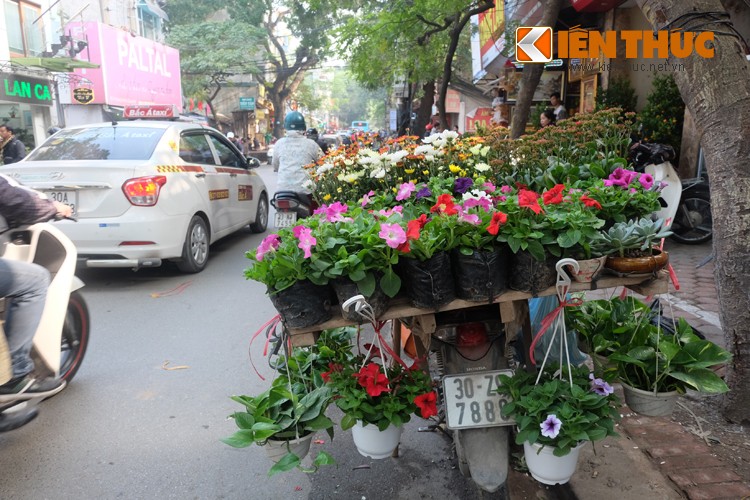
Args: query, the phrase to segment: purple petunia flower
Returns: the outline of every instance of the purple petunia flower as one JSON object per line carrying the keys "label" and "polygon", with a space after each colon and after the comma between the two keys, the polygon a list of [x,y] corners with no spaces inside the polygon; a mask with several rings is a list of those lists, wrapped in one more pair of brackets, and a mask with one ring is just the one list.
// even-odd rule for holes
{"label": "purple petunia flower", "polygon": [[429,188],[425,186],[418,191],[416,195],[416,199],[418,199],[432,196],[432,192]]}
{"label": "purple petunia flower", "polygon": [[607,396],[613,393],[614,391],[613,387],[601,378],[594,378],[594,374],[590,372],[589,378],[591,381],[591,391],[599,395],[603,396]]}
{"label": "purple petunia flower", "polygon": [[645,174],[641,174],[638,180],[645,190],[650,190],[654,183],[654,181],[653,177],[649,174],[643,173]]}
{"label": "purple petunia flower", "polygon": [[553,438],[557,437],[559,433],[562,426],[562,421],[557,418],[555,414],[550,414],[545,421],[540,424],[541,434],[546,437]]}
{"label": "purple petunia flower", "polygon": [[460,177],[455,180],[454,187],[454,192],[457,194],[461,194],[465,193],[468,189],[472,187],[473,183],[473,179],[466,177]]}

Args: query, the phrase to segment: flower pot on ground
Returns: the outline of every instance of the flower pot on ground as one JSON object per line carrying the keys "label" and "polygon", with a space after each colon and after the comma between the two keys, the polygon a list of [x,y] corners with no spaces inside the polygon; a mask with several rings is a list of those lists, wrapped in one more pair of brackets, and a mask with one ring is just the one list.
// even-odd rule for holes
{"label": "flower pot on ground", "polygon": [[451,253],[451,266],[454,278],[456,294],[458,298],[475,302],[490,302],[507,289],[508,273],[508,262],[506,252],[502,247],[484,251],[472,250],[468,253],[462,249],[454,249]]}
{"label": "flower pot on ground", "polygon": [[652,392],[634,388],[625,383],[622,383],[625,401],[629,408],[637,413],[648,416],[667,416],[671,415],[675,408],[678,399],[680,395],[679,391],[661,392]]}
{"label": "flower pot on ground", "polygon": [[287,327],[292,328],[303,328],[319,324],[328,320],[332,317],[331,309],[333,304],[331,289],[328,285],[317,285],[306,279],[295,283],[286,289],[273,293],[269,293],[269,297],[272,303],[281,316]]}
{"label": "flower pot on ground", "polygon": [[553,448],[536,443],[530,443],[527,441],[523,443],[526,464],[532,477],[541,483],[551,485],[567,483],[576,471],[580,450],[587,443],[583,442],[572,448],[568,454],[563,456],[556,456],[553,452]]}
{"label": "flower pot on ground", "polygon": [[370,424],[364,424],[359,420],[352,428],[352,435],[354,443],[358,451],[361,455],[375,459],[382,459],[387,458],[392,455],[399,443],[403,428],[402,426],[390,425],[381,431],[377,426]]}

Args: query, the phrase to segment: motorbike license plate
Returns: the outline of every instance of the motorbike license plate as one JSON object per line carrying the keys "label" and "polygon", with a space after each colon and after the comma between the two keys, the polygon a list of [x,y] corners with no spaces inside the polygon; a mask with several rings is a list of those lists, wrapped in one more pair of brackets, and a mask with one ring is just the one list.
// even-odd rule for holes
{"label": "motorbike license plate", "polygon": [[65,191],[43,191],[49,199],[68,205],[72,208],[72,216],[75,217],[77,216],[78,199],[78,191],[67,190]]}
{"label": "motorbike license plate", "polygon": [[443,377],[444,398],[447,427],[453,430],[458,429],[513,425],[515,421],[511,418],[504,418],[501,414],[501,408],[508,400],[506,396],[501,396],[495,392],[500,383],[499,374],[513,376],[513,370],[498,370],[494,371],[450,375]]}
{"label": "motorbike license plate", "polygon": [[294,225],[297,219],[297,214],[294,212],[276,212],[275,217],[275,227],[280,228],[295,226]]}

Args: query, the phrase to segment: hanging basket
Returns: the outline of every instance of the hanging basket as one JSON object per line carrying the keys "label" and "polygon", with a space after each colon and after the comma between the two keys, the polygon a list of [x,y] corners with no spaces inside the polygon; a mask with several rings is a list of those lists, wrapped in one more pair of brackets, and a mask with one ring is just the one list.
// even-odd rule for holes
{"label": "hanging basket", "polygon": [[403,259],[399,262],[404,276],[402,276],[408,296],[415,307],[430,309],[435,309],[450,302],[455,299],[454,283],[449,254],[445,252],[439,252],[429,259],[424,261],[408,258]]}
{"label": "hanging basket", "polygon": [[621,382],[626,403],[630,409],[639,414],[649,416],[667,416],[671,415],[675,408],[680,394],[676,391],[656,393],[635,388]]}
{"label": "hanging basket", "polygon": [[475,302],[491,302],[507,289],[507,277],[508,269],[506,252],[502,247],[491,251],[475,251],[470,255],[465,255],[457,249],[451,252],[451,263],[455,284],[456,295],[462,299]]}
{"label": "hanging basket", "polygon": [[545,261],[536,260],[528,251],[519,251],[518,253],[512,254],[510,259],[509,282],[509,288],[519,291],[526,292],[530,292],[535,298],[539,292],[555,285],[557,274],[555,267],[557,260],[551,256],[547,257]]}
{"label": "hanging basket", "polygon": [[311,446],[311,442],[313,437],[313,433],[311,433],[298,439],[288,440],[277,440],[269,439],[264,446],[267,455],[275,464],[289,452],[293,453],[301,460],[308,454]]}
{"label": "hanging basket", "polygon": [[[340,306],[349,299],[360,294],[359,288],[355,282],[348,278],[339,278],[331,282]],[[372,309],[375,318],[379,317],[387,310],[390,303],[390,299],[377,284],[372,295],[365,298]],[[361,324],[368,321],[368,320],[353,309],[345,310],[342,306],[341,311],[342,315],[346,320]],[[380,280],[376,278],[376,283]]]}
{"label": "hanging basket", "polygon": [[543,446],[539,444],[526,442],[523,443],[524,449],[524,455],[529,471],[534,479],[544,484],[551,485],[567,483],[574,474],[576,469],[581,448],[585,445],[585,442],[579,443],[576,447],[572,448],[568,454],[561,457],[553,455],[554,448],[549,446]]}
{"label": "hanging basket", "polygon": [[276,293],[269,292],[269,297],[272,303],[281,316],[282,320],[288,328],[303,328],[315,325],[331,319],[332,315],[331,311],[332,295],[330,287],[317,285],[307,280],[297,282],[290,287]]}
{"label": "hanging basket", "polygon": [[358,451],[361,455],[375,459],[383,459],[391,456],[399,443],[403,427],[399,426],[391,425],[381,432],[376,425],[368,424],[364,424],[359,420],[352,428],[352,435],[354,443]]}

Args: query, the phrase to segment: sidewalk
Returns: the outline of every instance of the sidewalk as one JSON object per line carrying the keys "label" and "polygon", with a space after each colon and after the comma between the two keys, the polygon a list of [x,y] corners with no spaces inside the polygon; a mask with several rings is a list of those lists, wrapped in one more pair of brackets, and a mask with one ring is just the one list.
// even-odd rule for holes
{"label": "sidewalk", "polygon": [[[610,496],[620,499],[659,499],[688,498],[692,500],[713,499],[741,499],[750,497],[750,483],[734,471],[745,471],[750,465],[740,459],[730,464],[716,448],[725,445],[720,442],[709,445],[690,426],[684,425],[675,417],[645,417],[634,413],[624,406],[618,431],[621,435],[620,439],[605,440],[596,449],[596,455],[589,445],[582,452],[577,473],[570,482],[570,487],[580,500],[596,500]],[[670,262],[675,270],[681,288],[662,298],[666,316],[683,317],[709,339],[726,348],[720,325],[718,298],[713,275],[713,261],[698,269],[695,266],[711,254],[711,243],[693,246],[668,243],[666,247],[670,254]],[[744,447],[750,447],[750,433],[744,429]]]}

